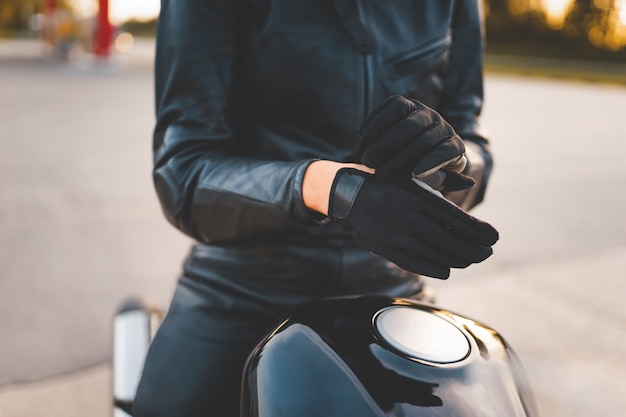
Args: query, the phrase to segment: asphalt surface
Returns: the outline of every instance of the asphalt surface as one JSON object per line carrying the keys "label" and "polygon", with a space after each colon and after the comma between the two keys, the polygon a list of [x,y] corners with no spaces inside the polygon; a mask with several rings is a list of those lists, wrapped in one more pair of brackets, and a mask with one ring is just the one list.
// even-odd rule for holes
{"label": "asphalt surface", "polygon": [[[67,64],[42,57],[39,44],[26,42],[0,43],[0,342],[0,417],[110,415],[111,318],[120,301],[129,294],[151,294],[166,305],[190,241],[165,222],[152,189],[150,135],[153,123],[152,44],[141,41],[131,52],[101,66],[84,57]],[[626,105],[626,88],[622,87],[488,74],[486,78],[486,103],[484,116],[492,135],[496,166],[486,202],[473,213],[495,225],[502,235],[491,258],[484,263],[453,273],[448,281],[433,281],[440,305],[484,322],[499,330],[519,354],[524,364],[542,415],[558,417],[626,416],[626,304],[622,300],[626,291],[626,173],[622,167],[626,144],[623,128]]]}

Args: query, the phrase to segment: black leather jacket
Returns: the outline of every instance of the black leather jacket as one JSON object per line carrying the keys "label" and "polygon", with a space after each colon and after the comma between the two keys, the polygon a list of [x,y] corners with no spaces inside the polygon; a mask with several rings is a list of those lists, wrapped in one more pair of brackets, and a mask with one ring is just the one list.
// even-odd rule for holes
{"label": "black leather jacket", "polygon": [[391,94],[399,94],[419,100],[439,111],[464,139],[482,144],[483,156],[487,156],[486,139],[478,121],[482,102],[482,35],[481,0],[260,0],[256,1],[232,0],[163,0],[158,30],[156,70],[157,123],[154,134],[154,178],[160,202],[169,221],[182,231],[203,243],[228,244],[242,242],[336,238],[344,233],[333,225],[321,225],[303,204],[301,188],[304,171],[312,160],[355,161],[359,142],[356,130],[369,110]]}

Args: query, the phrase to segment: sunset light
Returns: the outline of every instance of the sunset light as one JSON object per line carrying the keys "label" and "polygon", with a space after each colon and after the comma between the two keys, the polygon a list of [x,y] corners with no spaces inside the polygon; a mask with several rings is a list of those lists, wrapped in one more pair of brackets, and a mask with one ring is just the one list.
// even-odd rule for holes
{"label": "sunset light", "polygon": [[[160,0],[109,0],[109,12],[110,18],[113,24],[120,24],[128,20],[149,20],[157,17],[160,9]],[[78,15],[82,17],[89,17],[94,16],[97,12],[98,4],[97,0],[72,0]]]}
{"label": "sunset light", "polygon": [[620,0],[617,5],[618,10],[618,14],[620,23],[622,26],[626,26],[626,0]]}
{"label": "sunset light", "polygon": [[[578,25],[589,42],[596,47],[616,51],[626,47],[626,0],[593,0],[583,5],[573,0],[507,0],[510,12],[517,16],[543,16],[544,24],[554,30],[561,30],[566,29],[571,35],[574,25]],[[579,19],[578,23],[567,22],[573,11],[575,16],[581,11],[588,14],[584,19],[574,18]]]}
{"label": "sunset light", "polygon": [[545,11],[546,15],[547,23],[550,27],[555,28],[561,28],[563,25],[566,16],[574,0],[543,0],[543,7]]}
{"label": "sunset light", "polygon": [[110,0],[110,13],[111,21],[118,24],[130,19],[139,20],[149,20],[157,17],[160,9],[160,2],[157,0]]}

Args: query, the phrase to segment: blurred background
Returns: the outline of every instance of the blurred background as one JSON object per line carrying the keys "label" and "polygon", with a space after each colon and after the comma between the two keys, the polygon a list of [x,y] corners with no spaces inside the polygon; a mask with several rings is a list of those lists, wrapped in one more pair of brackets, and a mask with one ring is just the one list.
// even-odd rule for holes
{"label": "blurred background", "polygon": [[[158,0],[0,0],[0,417],[111,415],[111,319],[122,298],[132,294],[149,294],[166,307],[190,241],[166,223],[154,195],[151,178],[151,131],[154,123],[152,80],[154,34],[159,6]],[[626,0],[485,0],[487,37],[484,118],[491,131],[496,166],[486,201],[474,213],[498,227],[502,237],[489,261],[452,274],[448,281],[431,280],[442,306],[485,322],[499,330],[521,355],[543,416],[626,416],[626,304],[621,300],[626,291],[626,175],[622,166],[626,147],[623,120],[626,115]]]}

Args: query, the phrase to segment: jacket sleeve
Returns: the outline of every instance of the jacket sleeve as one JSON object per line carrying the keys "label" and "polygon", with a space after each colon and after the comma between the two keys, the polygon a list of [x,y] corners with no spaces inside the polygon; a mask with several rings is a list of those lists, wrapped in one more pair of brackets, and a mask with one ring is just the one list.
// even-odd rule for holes
{"label": "jacket sleeve", "polygon": [[467,154],[468,160],[467,174],[474,176],[478,184],[469,192],[454,192],[454,201],[466,209],[472,208],[483,200],[493,164],[487,132],[481,124],[480,115],[483,103],[483,60],[484,38],[484,19],[481,0],[457,0],[455,4],[452,32],[453,40],[450,52],[448,69],[444,82],[444,94],[439,110],[442,115],[455,129],[471,149]]}
{"label": "jacket sleeve", "polygon": [[244,111],[245,103],[237,101],[239,83],[238,71],[244,25],[238,20],[246,15],[233,9],[238,2],[227,0],[163,0],[158,25],[155,71],[157,121],[153,138],[154,167],[153,177],[157,193],[165,215],[170,222],[185,233],[204,243],[246,239],[253,235],[270,234],[312,221],[302,199],[302,178],[310,160],[296,161],[261,160],[246,154],[239,129],[237,112]]}

